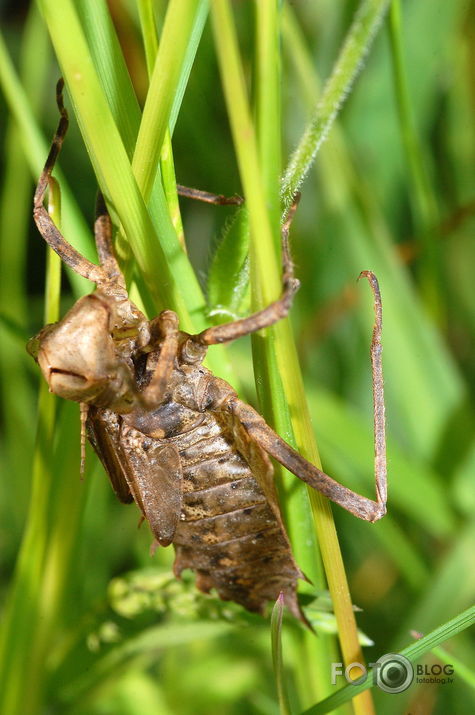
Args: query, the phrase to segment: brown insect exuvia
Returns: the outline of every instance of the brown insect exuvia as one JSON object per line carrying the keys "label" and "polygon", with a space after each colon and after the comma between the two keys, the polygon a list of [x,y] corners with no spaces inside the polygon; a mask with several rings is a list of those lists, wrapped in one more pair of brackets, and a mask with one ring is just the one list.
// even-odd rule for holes
{"label": "brown insect exuvia", "polygon": [[110,219],[103,202],[99,200],[95,234],[100,266],[93,264],[78,253],[61,235],[43,206],[44,195],[68,125],[60,81],[57,96],[61,119],[34,197],[34,217],[42,237],[75,272],[98,284],[95,292],[78,300],[60,322],[44,327],[27,347],[40,366],[52,393],[81,404],[84,415],[87,411],[87,432],[120,501],[137,503],[159,545],[173,544],[176,551],[174,569],[177,577],[185,567],[196,571],[196,586],[207,593],[214,587],[222,599],[232,600],[257,613],[282,592],[291,613],[306,623],[296,596],[297,579],[304,577],[293,558],[277,502],[270,455],[298,477],[358,517],[372,522],[382,517],[386,509],[386,473],[383,388],[381,366],[381,302],[376,277],[369,271],[362,272],[373,289],[376,317],[371,346],[374,406],[376,501],[360,496],[323,473],[284,442],[252,407],[242,402],[228,383],[214,376],[201,364],[209,345],[229,341],[270,325],[287,315],[298,283],[294,278],[286,244],[290,218],[283,227],[284,290],[281,298],[267,308],[247,318],[207,329],[195,336],[179,331],[177,315],[169,309],[149,321],[128,298],[124,278],[112,250]]}

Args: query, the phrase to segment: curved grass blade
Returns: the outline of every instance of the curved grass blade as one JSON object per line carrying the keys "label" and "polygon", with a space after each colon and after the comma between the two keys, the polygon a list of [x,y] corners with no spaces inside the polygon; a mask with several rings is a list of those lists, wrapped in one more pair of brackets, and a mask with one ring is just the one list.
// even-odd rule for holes
{"label": "curved grass blade", "polygon": [[279,710],[281,715],[290,715],[291,711],[284,681],[284,668],[282,654],[282,622],[284,606],[284,594],[281,592],[273,608],[271,618],[271,637],[273,665],[279,704]]}
{"label": "curved grass blade", "polygon": [[290,159],[282,180],[281,194],[285,210],[289,208],[299,187],[310,169],[317,153],[327,135],[363,64],[364,59],[370,48],[373,40],[388,8],[389,0],[363,0],[354,19],[331,75],[325,86],[321,97],[296,149]]}
{"label": "curved grass blade", "polygon": [[[475,622],[475,605],[437,628],[419,640],[399,652],[414,664],[419,658],[444,642],[472,626]],[[348,685],[333,695],[303,712],[302,715],[321,715],[328,713],[374,685],[374,670],[370,670],[365,682],[358,685]]]}

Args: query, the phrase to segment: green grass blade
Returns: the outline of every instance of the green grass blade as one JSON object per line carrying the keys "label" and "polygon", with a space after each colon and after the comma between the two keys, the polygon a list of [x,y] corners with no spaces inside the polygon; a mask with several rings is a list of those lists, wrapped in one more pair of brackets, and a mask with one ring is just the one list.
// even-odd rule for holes
{"label": "green grass blade", "polygon": [[173,133],[191,71],[200,42],[208,15],[209,7],[209,0],[199,0],[194,17],[193,23],[191,27],[188,43],[184,55],[181,68],[181,73],[177,82],[176,91],[170,112],[169,125],[171,135]]}
{"label": "green grass blade", "polygon": [[[163,187],[173,226],[179,242],[186,252],[186,247],[178,197],[170,133],[168,127],[164,136],[160,159],[160,168]],[[158,41],[153,6],[150,0],[140,0],[139,5],[139,13],[149,79],[153,72],[158,50]],[[158,171],[155,180],[160,181]]]}
{"label": "green grass blade", "polygon": [[199,8],[202,3],[198,0],[171,0],[168,7],[155,64],[150,83],[150,87],[145,104],[132,165],[133,171],[143,198],[147,201],[150,196],[163,143],[169,125],[170,117],[177,86],[182,76],[186,53]]}
{"label": "green grass blade", "polygon": [[389,30],[391,45],[395,88],[401,135],[406,157],[408,176],[411,186],[409,196],[414,219],[419,250],[419,256],[416,260],[416,264],[421,272],[422,289],[426,300],[428,310],[436,317],[442,318],[440,298],[440,282],[442,278],[441,252],[440,247],[441,236],[439,230],[441,219],[433,188],[430,182],[425,164],[421,145],[417,135],[407,81],[407,70],[405,65],[403,46],[402,10],[400,0],[392,0],[389,16]]}
{"label": "green grass blade", "polygon": [[[471,626],[475,623],[475,607],[471,607],[454,618],[440,626],[430,633],[399,652],[404,656],[414,663],[425,654],[431,651],[437,646],[453,637]],[[302,715],[321,715],[325,713],[332,712],[335,708],[351,699],[356,695],[373,686],[374,682],[374,671],[370,670],[365,682],[359,685],[348,685],[335,694],[306,710]]]}
{"label": "green grass blade", "polygon": [[[55,426],[56,398],[49,393],[47,384],[42,381],[39,400],[37,431],[32,469],[33,481],[27,525],[24,535],[13,582],[9,595],[0,636],[0,669],[4,678],[0,696],[0,710],[5,713],[34,712],[41,701],[42,681],[41,675],[45,656],[42,639],[39,633],[45,625],[47,631],[50,623],[45,614],[46,623],[38,616],[42,612],[41,596],[44,562],[47,555],[49,502],[53,482],[51,445]],[[47,268],[45,318],[48,322],[58,320],[60,291],[60,258],[50,251]],[[49,210],[58,226],[60,199],[56,189],[52,189]],[[28,672],[29,688],[24,690],[24,672]]]}
{"label": "green grass blade", "polygon": [[132,159],[141,117],[140,108],[132,84],[120,45],[105,0],[80,0],[76,5],[78,18],[86,38],[95,67],[100,68],[99,78],[110,106],[111,112],[130,160]]}
{"label": "green grass blade", "polygon": [[347,96],[368,52],[375,35],[388,8],[389,0],[363,0],[348,33],[334,68],[312,117],[296,149],[290,159],[282,181],[282,197],[286,210],[290,205],[294,196],[309,170],[322,143],[325,139],[342,104]]}
{"label": "green grass blade", "polygon": [[284,607],[284,597],[282,592],[278,598],[272,610],[271,623],[271,639],[273,664],[279,703],[279,710],[281,715],[290,715],[291,711],[284,681],[284,669],[282,651],[282,622]]}
{"label": "green grass blade", "polygon": [[246,314],[246,310],[249,306],[245,304],[249,288],[249,227],[248,220],[244,209],[237,212],[225,228],[214,249],[207,276],[207,295],[210,318],[217,322],[226,322]]}
{"label": "green grass blade", "polygon": [[269,268],[265,280],[260,281],[261,286],[258,300],[253,295],[253,305],[267,305],[279,295],[280,287],[278,277],[279,273],[274,248],[274,244],[264,196],[261,172],[258,162],[258,151],[255,134],[247,104],[245,84],[235,38],[233,34],[230,10],[227,3],[218,1],[212,3],[214,36],[221,68],[221,77],[229,111],[231,127],[237,152],[237,158],[249,214],[251,237],[256,237],[253,242],[254,250],[258,256],[257,260],[251,261],[251,271],[262,269],[252,267],[261,265],[265,260]]}
{"label": "green grass blade", "polygon": [[[24,517],[23,511],[28,496],[24,476],[30,469],[30,458],[34,436],[31,432],[31,414],[37,404],[27,377],[30,365],[24,346],[28,336],[28,322],[29,308],[26,293],[27,271],[27,233],[31,208],[32,186],[30,170],[25,160],[21,135],[14,119],[10,114],[7,125],[3,166],[3,180],[0,198],[0,265],[3,269],[0,284],[0,308],[2,319],[0,331],[0,402],[3,412],[2,473],[14,476],[8,480],[2,480],[0,486],[1,522],[4,526],[3,553],[6,560],[23,523]],[[50,57],[48,51],[47,36],[37,12],[33,11],[29,16],[22,41],[20,62],[22,79],[27,83],[29,97],[33,105],[38,106],[45,74]],[[20,443],[17,436],[21,434],[25,437]]]}

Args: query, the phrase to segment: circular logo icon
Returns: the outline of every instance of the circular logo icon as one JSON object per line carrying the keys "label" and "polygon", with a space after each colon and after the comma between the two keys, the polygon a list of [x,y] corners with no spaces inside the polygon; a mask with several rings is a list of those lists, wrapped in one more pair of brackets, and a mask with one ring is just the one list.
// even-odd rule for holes
{"label": "circular logo icon", "polygon": [[407,689],[411,684],[414,678],[414,671],[411,662],[404,656],[397,654],[388,653],[379,658],[375,665],[377,665],[375,679],[377,686],[382,690],[389,693],[400,693]]}

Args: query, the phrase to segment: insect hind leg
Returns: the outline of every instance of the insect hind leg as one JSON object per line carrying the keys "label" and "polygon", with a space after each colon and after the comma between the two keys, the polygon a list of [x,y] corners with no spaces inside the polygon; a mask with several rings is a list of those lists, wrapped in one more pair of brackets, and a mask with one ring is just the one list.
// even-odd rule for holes
{"label": "insect hind leg", "polygon": [[370,350],[372,370],[374,429],[374,467],[376,500],[369,499],[340,484],[305,459],[273,431],[253,408],[236,398],[226,401],[225,408],[232,412],[246,429],[250,437],[263,449],[292,473],[315,489],[359,518],[373,522],[383,517],[386,512],[387,490],[387,480],[384,391],[381,352],[382,314],[382,305],[378,282],[375,275],[370,271],[363,271],[359,276],[367,278],[373,293],[375,317]]}

